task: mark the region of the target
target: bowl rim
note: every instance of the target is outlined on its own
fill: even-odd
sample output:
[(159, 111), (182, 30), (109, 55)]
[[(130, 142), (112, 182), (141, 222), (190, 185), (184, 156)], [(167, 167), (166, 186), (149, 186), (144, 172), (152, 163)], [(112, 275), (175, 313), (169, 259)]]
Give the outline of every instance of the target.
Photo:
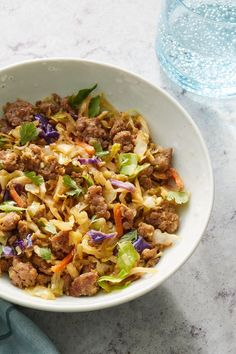
[(207, 146), (198, 127), (188, 112), (184, 109), (180, 103), (167, 92), (155, 84), (145, 79), (140, 75), (116, 65), (110, 64), (103, 61), (89, 60), (81, 58), (71, 57), (42, 57), (44, 58), (30, 59), (22, 61), (9, 65), (0, 68), (0, 75), (5, 71), (19, 67), (23, 67), (33, 63), (58, 62), (76, 62), (92, 64), (106, 68), (110, 68), (117, 71), (120, 71), (142, 82), (158, 92), (162, 96), (166, 98), (174, 105), (178, 108), (188, 121), (193, 128), (202, 146), (206, 159), (209, 177), (209, 203), (205, 212), (207, 216), (205, 222), (202, 226), (201, 232), (199, 232), (199, 236), (192, 245), (189, 253), (182, 259), (180, 263), (171, 270), (166, 272), (165, 276), (160, 279), (155, 280), (143, 288), (138, 289), (135, 293), (128, 294), (111, 300), (107, 299), (106, 303), (101, 303), (94, 301), (94, 303), (89, 305), (83, 304), (77, 305), (73, 303), (64, 304), (59, 307), (53, 305), (52, 301), (41, 299), (39, 300), (45, 300), (41, 303), (27, 300), (13, 295), (8, 295), (0, 290), (0, 297), (5, 300), (19, 305), (38, 310), (58, 312), (82, 312), (99, 310), (119, 305), (130, 301), (140, 297), (151, 291), (160, 285), (184, 265), (196, 249), (206, 229), (212, 212), (214, 200), (214, 194), (215, 190), (213, 172), (212, 166)]

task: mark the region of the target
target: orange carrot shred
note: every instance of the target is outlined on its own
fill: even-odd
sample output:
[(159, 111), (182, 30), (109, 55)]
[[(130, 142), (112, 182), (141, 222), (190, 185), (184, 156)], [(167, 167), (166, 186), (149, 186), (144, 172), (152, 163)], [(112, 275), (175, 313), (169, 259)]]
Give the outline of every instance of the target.
[(122, 236), (124, 231), (123, 230), (122, 218), (121, 211), (121, 206), (118, 202), (117, 205), (116, 203), (113, 210), (114, 214), (114, 217), (116, 229), (116, 231), (118, 235), (118, 237), (120, 237)]
[(23, 208), (24, 206), (24, 202), (17, 192), (16, 191), (13, 185), (9, 188), (9, 190), (10, 194), (13, 200), (16, 202), (17, 206)]
[(89, 155), (93, 155), (95, 152), (95, 151), (94, 147), (84, 142), (78, 141), (77, 140), (76, 144), (85, 150)]
[(74, 253), (74, 248), (67, 256), (58, 263), (55, 265), (51, 267), (51, 269), (54, 273), (57, 272), (62, 271), (66, 266), (68, 264), (72, 261)]
[(173, 178), (177, 186), (180, 191), (184, 189), (184, 184), (178, 172), (173, 168), (169, 168), (168, 173), (169, 176)]

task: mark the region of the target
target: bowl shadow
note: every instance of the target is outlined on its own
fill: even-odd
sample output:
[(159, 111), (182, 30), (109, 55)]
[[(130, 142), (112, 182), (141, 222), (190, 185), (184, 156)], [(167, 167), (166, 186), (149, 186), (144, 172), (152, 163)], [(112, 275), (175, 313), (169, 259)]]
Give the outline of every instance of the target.
[(200, 328), (194, 327), (185, 317), (183, 312), (178, 307), (177, 302), (166, 286), (161, 286), (156, 289), (145, 296), (128, 303), (113, 308), (91, 312), (81, 313), (52, 313), (35, 310), (31, 310), (24, 308), (20, 308), (22, 312), (30, 317), (40, 328), (47, 333), (62, 354), (73, 353), (96, 354), (112, 353), (117, 354), (141, 354), (145, 353), (156, 354), (171, 354), (204, 353), (203, 349), (205, 342), (205, 332)]

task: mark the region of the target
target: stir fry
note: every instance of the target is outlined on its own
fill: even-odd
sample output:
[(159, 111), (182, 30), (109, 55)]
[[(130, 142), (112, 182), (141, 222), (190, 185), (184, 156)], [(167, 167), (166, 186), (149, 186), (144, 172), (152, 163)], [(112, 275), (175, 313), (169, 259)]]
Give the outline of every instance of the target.
[(57, 93), (33, 104), (19, 99), (4, 106), (4, 114), (0, 123), (0, 274), (6, 273), (14, 285), (27, 291), (33, 295), (48, 299), (53, 299), (64, 294), (77, 297), (95, 295), (99, 290), (107, 292), (125, 288), (131, 283), (145, 274), (155, 272), (154, 267), (160, 260), (166, 247), (170, 246), (178, 238), (175, 234), (179, 226), (178, 208), (189, 201), (189, 193), (185, 191), (182, 179), (172, 165), (172, 148), (164, 148), (152, 142), (147, 124), (141, 114), (135, 111), (120, 112), (113, 107), (102, 94), (93, 95), (97, 85), (87, 89), (82, 89), (76, 94), (62, 98)]

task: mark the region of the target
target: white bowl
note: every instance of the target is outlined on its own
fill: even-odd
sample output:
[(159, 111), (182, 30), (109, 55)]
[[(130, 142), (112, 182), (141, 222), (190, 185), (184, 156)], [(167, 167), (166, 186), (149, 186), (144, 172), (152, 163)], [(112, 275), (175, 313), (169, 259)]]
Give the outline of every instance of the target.
[(43, 59), (30, 61), (7, 67), (0, 70), (0, 104), (20, 98), (33, 102), (54, 92), (63, 95), (71, 94), (81, 88), (90, 87), (93, 83), (98, 83), (97, 91), (104, 92), (109, 101), (121, 111), (133, 108), (141, 112), (149, 123), (151, 133), (154, 141), (166, 147), (174, 147), (174, 164), (185, 182), (186, 187), (192, 194), (190, 204), (181, 212), (181, 224), (178, 234), (181, 238), (174, 246), (167, 250), (157, 266), (158, 272), (153, 275), (146, 276), (132, 284), (122, 291), (115, 291), (109, 294), (101, 293), (93, 297), (86, 297), (76, 298), (64, 296), (52, 301), (30, 296), (25, 292), (13, 286), (6, 276), (0, 278), (0, 297), (11, 302), (32, 308), (51, 311), (64, 311), (68, 312), (87, 311), (109, 307), (129, 301), (146, 293), (158, 286), (178, 269), (188, 258), (196, 248), (207, 225), (212, 208), (214, 187), (212, 170), (208, 152), (202, 137), (197, 127), (188, 114), (178, 103), (165, 92), (134, 74), (110, 65), (89, 61), (63, 58), (65, 59)]

